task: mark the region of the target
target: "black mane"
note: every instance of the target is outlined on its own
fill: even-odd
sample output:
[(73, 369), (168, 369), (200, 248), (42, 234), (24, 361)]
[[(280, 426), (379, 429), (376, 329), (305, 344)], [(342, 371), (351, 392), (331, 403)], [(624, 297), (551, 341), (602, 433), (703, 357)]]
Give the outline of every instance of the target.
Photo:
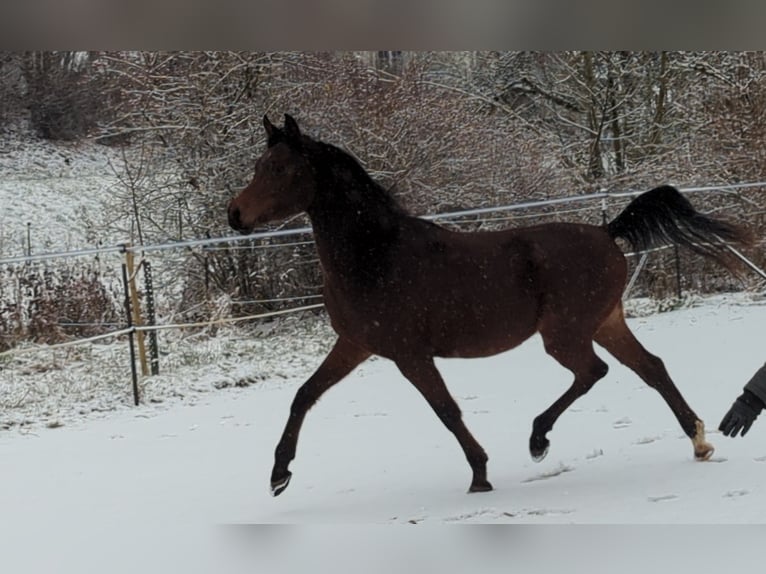
[(304, 135), (303, 143), (305, 151), (313, 160), (318, 175), (319, 187), (336, 192), (343, 192), (343, 196), (333, 196), (334, 201), (347, 201), (353, 204), (363, 205), (365, 210), (381, 211), (388, 211), (393, 214), (408, 215), (405, 210), (390, 191), (374, 180), (352, 155), (334, 145), (314, 140)]
[(308, 211), (315, 228), (336, 239), (334, 246), (337, 256), (345, 261), (344, 267), (350, 278), (362, 287), (378, 286), (386, 276), (401, 234), (403, 220), (411, 218), (390, 192), (372, 178), (354, 157), (338, 147), (303, 136), (302, 141), (303, 153), (308, 158), (316, 173), (317, 188), (316, 195)]

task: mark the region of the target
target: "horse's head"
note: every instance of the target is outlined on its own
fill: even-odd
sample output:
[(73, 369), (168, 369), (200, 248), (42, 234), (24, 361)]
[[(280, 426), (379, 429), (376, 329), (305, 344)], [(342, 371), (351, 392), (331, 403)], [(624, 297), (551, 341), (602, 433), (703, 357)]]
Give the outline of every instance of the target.
[(268, 138), (266, 150), (256, 162), (254, 178), (228, 205), (228, 218), (230, 226), (241, 233), (250, 233), (255, 226), (295, 215), (306, 210), (312, 202), (315, 192), (315, 180), (312, 167), (304, 153), (304, 143), (306, 139), (301, 134), (297, 124), (291, 116), (285, 114), (285, 123), (283, 128), (275, 127), (265, 115), (263, 121)]

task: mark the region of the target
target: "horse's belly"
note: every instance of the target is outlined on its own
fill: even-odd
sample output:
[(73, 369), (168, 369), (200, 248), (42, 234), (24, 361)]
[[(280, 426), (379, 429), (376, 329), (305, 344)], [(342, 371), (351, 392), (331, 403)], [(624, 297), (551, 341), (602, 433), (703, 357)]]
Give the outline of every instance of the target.
[(469, 358), (491, 356), (511, 349), (521, 344), (535, 333), (537, 329), (536, 321), (530, 316), (519, 315), (514, 317), (493, 317), (491, 321), (485, 320), (478, 320), (473, 323), (465, 322), (441, 329), (435, 327), (430, 334), (434, 347), (434, 356)]
[(344, 299), (331, 289), (325, 289), (325, 305), (335, 332), (371, 352), (394, 360), (414, 353), (442, 357), (482, 357), (494, 355), (519, 345), (536, 332), (538, 311), (535, 298), (519, 285), (511, 284), (497, 277), (468, 292), (452, 288), (448, 280), (429, 288), (420, 285), (394, 292), (384, 290), (363, 299)]

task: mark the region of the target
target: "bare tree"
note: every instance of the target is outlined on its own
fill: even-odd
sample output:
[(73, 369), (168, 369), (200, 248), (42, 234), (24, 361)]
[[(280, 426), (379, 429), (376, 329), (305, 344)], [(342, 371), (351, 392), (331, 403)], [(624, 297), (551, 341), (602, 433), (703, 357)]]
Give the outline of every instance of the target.
[[(739, 173), (755, 176), (761, 171), (741, 147), (746, 140), (754, 147), (762, 129), (763, 58), (755, 54), (708, 54), (656, 52), (466, 53), (408, 53), (392, 58), (390, 54), (186, 52), (182, 53), (131, 53), (108, 57), (108, 70), (124, 84), (116, 119), (104, 127), (103, 135), (127, 137), (153, 145), (156, 170), (175, 174), (175, 183), (159, 194), (146, 190), (145, 202), (154, 197), (150, 213), (183, 213), (183, 226), (173, 219), (154, 225), (154, 233), (174, 237), (227, 233), (223, 208), (235, 190), (250, 179), (253, 159), (264, 144), (260, 122), (264, 112), (278, 120), (284, 111), (296, 116), (306, 131), (351, 151), (374, 177), (395, 192), (404, 204), (416, 213), (501, 204), (606, 189), (646, 189), (665, 182), (731, 181)], [(224, 252), (205, 259), (206, 292), (211, 286), (250, 299), (289, 294), (292, 290), (319, 283), (318, 278), (297, 263), (316, 258), (309, 248), (298, 254), (290, 250), (280, 264), (289, 264), (292, 277), (267, 286), (263, 260), (250, 254)], [(732, 198), (706, 200), (709, 209), (723, 209)], [(132, 202), (134, 218), (142, 200), (137, 195)], [(581, 214), (596, 224), (600, 212)]]
[(101, 57), (99, 53), (65, 51), (51, 52), (25, 52), (23, 59), (23, 72), (26, 89), (26, 101), (31, 114), (32, 126), (42, 138), (53, 139), (73, 140), (90, 134), (99, 123), (107, 119), (112, 109), (113, 96), (118, 91), (110, 88), (109, 81), (94, 64)]

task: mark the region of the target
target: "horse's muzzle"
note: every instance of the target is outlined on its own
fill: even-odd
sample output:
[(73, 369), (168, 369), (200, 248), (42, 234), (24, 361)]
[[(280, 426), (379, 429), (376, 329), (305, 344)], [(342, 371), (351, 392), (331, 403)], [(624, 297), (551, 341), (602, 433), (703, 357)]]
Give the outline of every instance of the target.
[(246, 234), (250, 232), (250, 228), (244, 225), (241, 218), (241, 213), (240, 208), (232, 204), (229, 205), (228, 212), (228, 222), (231, 228), (238, 232), (242, 234)]

